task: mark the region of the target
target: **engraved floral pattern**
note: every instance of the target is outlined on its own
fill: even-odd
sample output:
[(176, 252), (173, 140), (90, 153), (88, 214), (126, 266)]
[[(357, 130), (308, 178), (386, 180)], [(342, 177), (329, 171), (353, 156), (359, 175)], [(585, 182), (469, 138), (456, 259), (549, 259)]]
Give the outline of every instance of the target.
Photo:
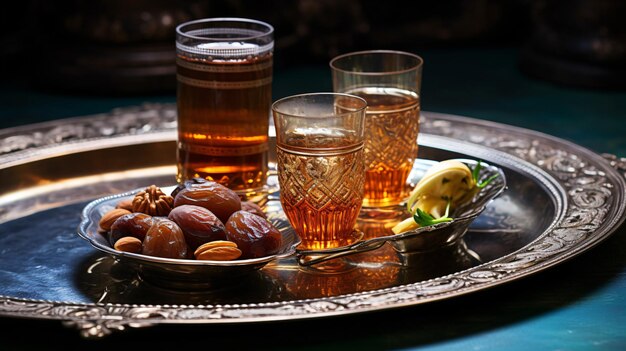
[(140, 106), (120, 108), (105, 114), (89, 116), (85, 118), (75, 119), (68, 119), (59, 126), (59, 121), (42, 123), (26, 129), (21, 127), (6, 129), (0, 132), (0, 164), (6, 163), (15, 159), (27, 156), (43, 148), (76, 142), (125, 135), (143, 135), (155, 132), (168, 130), (175, 131), (176, 127), (176, 109), (174, 104), (145, 104)]

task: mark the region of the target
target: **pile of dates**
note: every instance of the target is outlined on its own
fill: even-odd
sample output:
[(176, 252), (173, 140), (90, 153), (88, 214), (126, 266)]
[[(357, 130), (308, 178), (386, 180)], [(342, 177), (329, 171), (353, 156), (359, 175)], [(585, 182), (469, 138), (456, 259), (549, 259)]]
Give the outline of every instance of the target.
[(133, 198), (120, 201), (114, 209), (104, 214), (99, 221), (100, 230), (116, 250), (166, 258), (226, 261), (232, 260), (257, 258), (275, 254), (280, 250), (282, 237), (279, 231), (266, 219), (266, 215), (256, 203), (241, 200), (235, 192), (219, 183), (202, 179), (192, 179), (177, 187), (171, 194), (167, 195), (158, 187), (153, 185), (138, 193)]

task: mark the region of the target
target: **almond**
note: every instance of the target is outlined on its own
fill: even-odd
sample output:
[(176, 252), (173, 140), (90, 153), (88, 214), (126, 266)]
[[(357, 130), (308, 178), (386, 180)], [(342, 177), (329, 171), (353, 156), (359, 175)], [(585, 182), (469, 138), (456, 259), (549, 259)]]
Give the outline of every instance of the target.
[(101, 218), (99, 222), (99, 225), (101, 229), (105, 231), (109, 231), (114, 222), (120, 217), (126, 214), (132, 213), (128, 210), (119, 208), (115, 208), (105, 213)]
[(203, 244), (198, 247), (194, 253), (194, 254), (203, 251), (213, 248), (220, 247), (237, 247), (237, 245), (235, 242), (224, 240), (215, 240)]
[(116, 208), (121, 209), (125, 209), (132, 212), (133, 208), (133, 203), (131, 198), (127, 198), (122, 200), (117, 203)]
[(142, 252), (142, 241), (134, 237), (123, 237), (116, 241), (114, 245), (114, 249), (125, 252), (138, 253)]
[(200, 252), (196, 257), (197, 260), (206, 260), (223, 261), (227, 261), (234, 260), (240, 257), (242, 253), (238, 248), (230, 247), (217, 247)]
[(227, 261), (236, 259), (240, 257), (242, 253), (237, 247), (236, 243), (230, 241), (218, 240), (206, 243), (200, 246), (195, 250), (194, 255), (198, 260), (206, 260)]

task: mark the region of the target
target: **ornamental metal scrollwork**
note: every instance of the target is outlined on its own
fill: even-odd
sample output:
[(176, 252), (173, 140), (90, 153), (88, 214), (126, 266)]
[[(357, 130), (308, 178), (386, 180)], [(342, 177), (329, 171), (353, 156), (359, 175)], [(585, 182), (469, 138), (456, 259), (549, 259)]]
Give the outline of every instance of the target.
[[(459, 123), (452, 123), (434, 118), (424, 118), (422, 122), (424, 131), (439, 135), (467, 140), (480, 140), (481, 144), (519, 157), (547, 171), (562, 183), (567, 192), (570, 206), (564, 219), (540, 241), (487, 267), (493, 271), (505, 271), (509, 276), (520, 270), (539, 263), (566, 250), (580, 242), (601, 225), (607, 214), (610, 206), (607, 200), (612, 195), (613, 187), (607, 180), (603, 172), (581, 160), (579, 156), (549, 143), (548, 139), (528, 139), (528, 134), (511, 132), (506, 136), (496, 129), (480, 128), (473, 126), (459, 126)], [(619, 170), (626, 171), (626, 159), (604, 155), (612, 162), (611, 166)], [(483, 274), (483, 283), (490, 277), (495, 281), (499, 275)]]
[(62, 144), (121, 135), (139, 135), (166, 130), (176, 130), (176, 104), (144, 104), (140, 106), (134, 106), (115, 109), (109, 113), (90, 116), (86, 118), (68, 119), (65, 124), (60, 125), (56, 122), (45, 122), (28, 129), (17, 128), (7, 129), (0, 133), (0, 157), (20, 152)]
[[(615, 195), (615, 182), (603, 171), (600, 163), (578, 155), (555, 140), (517, 129), (504, 132), (502, 127), (486, 126), (469, 119), (437, 114), (424, 114), (420, 132), (462, 140), (485, 146), (519, 158), (543, 170), (558, 180), (565, 190), (568, 205), (566, 214), (535, 241), (519, 250), (508, 255), (458, 273), (406, 285), (348, 295), (307, 300), (238, 305), (172, 306), (135, 306), (108, 304), (79, 305), (45, 301), (29, 301), (0, 296), (0, 315), (34, 316), (62, 320), (65, 324), (79, 328), (84, 337), (100, 337), (127, 327), (138, 327), (175, 320), (209, 322), (236, 318), (249, 319), (277, 316), (283, 317), (332, 313), (346, 311), (361, 311), (374, 310), (392, 305), (413, 303), (492, 285), (506, 279), (527, 274), (574, 248), (590, 245), (588, 238), (605, 223), (615, 219), (607, 218), (612, 206), (611, 197)], [(174, 131), (176, 127), (176, 110), (174, 104), (158, 104), (117, 110), (107, 115), (98, 115), (93, 118), (76, 119), (71, 125), (58, 126), (46, 125), (21, 134), (9, 135), (0, 142), (0, 155), (8, 155), (60, 143), (69, 143), (78, 140), (147, 133), (154, 131)], [(626, 177), (626, 159), (605, 154), (608, 164)]]

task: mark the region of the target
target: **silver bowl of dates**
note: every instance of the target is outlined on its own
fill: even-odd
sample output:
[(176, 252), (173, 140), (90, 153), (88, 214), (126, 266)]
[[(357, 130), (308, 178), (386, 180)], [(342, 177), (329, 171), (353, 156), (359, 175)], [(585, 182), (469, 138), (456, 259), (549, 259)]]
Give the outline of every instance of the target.
[(265, 212), (262, 207), (253, 202), (241, 200), (235, 192), (215, 182), (193, 179), (181, 185), (161, 188), (155, 185), (94, 200), (84, 207), (78, 234), (96, 248), (136, 271), (142, 280), (163, 287), (177, 289), (201, 289), (218, 287), (227, 282), (236, 280), (263, 267), (273, 261), (293, 255), (300, 240), (284, 217)]

